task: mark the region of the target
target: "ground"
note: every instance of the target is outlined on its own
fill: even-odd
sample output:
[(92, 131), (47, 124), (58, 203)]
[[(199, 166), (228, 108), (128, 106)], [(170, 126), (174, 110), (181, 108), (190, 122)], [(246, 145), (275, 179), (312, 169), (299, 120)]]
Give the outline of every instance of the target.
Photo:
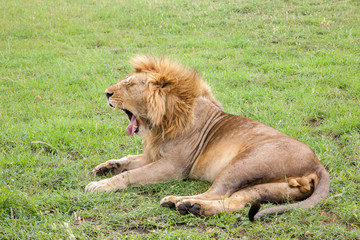
[[(360, 107), (360, 2), (355, 0), (329, 0), (307, 1), (294, 0), (196, 1), (191, 0), (175, 1), (76, 0), (72, 1), (15, 0), (0, 2), (0, 223), (0, 239), (118, 239), (122, 237), (146, 239), (191, 239), (228, 238), (259, 239), (360, 239), (360, 174)], [(226, 112), (256, 119), (306, 143), (313, 149), (330, 173), (331, 185), (329, 197), (313, 209), (293, 211), (252, 224), (247, 218), (248, 206), (244, 211), (222, 214), (211, 217), (180, 216), (176, 211), (158, 206), (160, 199), (167, 195), (189, 195), (203, 192), (211, 185), (207, 182), (184, 180), (128, 189), (115, 193), (84, 193), (84, 186), (94, 179), (90, 172), (94, 166), (107, 160), (141, 152), (141, 138), (127, 136), (125, 129), (128, 121), (125, 114), (107, 106), (103, 90), (117, 82), (131, 70), (128, 61), (134, 54), (149, 54), (166, 55), (189, 66), (195, 67), (212, 88), (217, 99), (222, 102)]]

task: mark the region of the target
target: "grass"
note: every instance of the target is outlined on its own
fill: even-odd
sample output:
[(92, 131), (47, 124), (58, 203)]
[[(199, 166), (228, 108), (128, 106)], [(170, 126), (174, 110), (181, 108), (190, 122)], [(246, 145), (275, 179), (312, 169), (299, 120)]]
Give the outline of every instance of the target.
[[(0, 239), (117, 239), (121, 238), (158, 239), (196, 239), (225, 238), (262, 239), (360, 239), (360, 157), (360, 27), (360, 2), (355, 0), (329, 0), (307, 1), (294, 0), (196, 1), (148, 1), (144, 0), (74, 1), (14, 0), (0, 2), (0, 229)], [(127, 60), (132, 56), (141, 53), (169, 56), (185, 64), (196, 68), (212, 87), (214, 94), (228, 112), (256, 119), (310, 145), (330, 172), (331, 190), (328, 198), (315, 208), (307, 210), (298, 210), (251, 224), (246, 215), (248, 210), (210, 217), (180, 216), (176, 211), (159, 207), (159, 200), (168, 194), (189, 195), (205, 191), (211, 184), (205, 182), (184, 180), (127, 189), (118, 193), (85, 193), (83, 189), (92, 180), (91, 171), (94, 166), (107, 160), (141, 152), (141, 138), (127, 136), (125, 130), (128, 121), (122, 113), (107, 106), (103, 92), (105, 88), (115, 83), (131, 70)]]

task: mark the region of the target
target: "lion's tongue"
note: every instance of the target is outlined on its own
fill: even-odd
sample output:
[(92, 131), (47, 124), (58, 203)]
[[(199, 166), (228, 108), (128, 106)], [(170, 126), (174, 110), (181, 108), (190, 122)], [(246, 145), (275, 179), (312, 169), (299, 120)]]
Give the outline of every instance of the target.
[(129, 135), (133, 135), (135, 132), (138, 126), (138, 124), (134, 115), (133, 114), (130, 122), (131, 123), (127, 126), (126, 130)]

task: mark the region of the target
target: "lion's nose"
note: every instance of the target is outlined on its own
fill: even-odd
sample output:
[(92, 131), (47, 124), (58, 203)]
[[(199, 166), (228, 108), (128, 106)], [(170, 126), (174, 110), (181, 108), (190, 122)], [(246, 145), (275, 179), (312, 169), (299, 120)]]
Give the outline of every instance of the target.
[(115, 93), (111, 93), (107, 91), (105, 91), (105, 94), (108, 99)]

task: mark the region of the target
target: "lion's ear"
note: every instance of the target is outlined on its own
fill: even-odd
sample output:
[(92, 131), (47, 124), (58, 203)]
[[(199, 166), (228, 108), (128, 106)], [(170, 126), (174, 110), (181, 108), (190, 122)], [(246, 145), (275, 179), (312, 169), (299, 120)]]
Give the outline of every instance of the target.
[(162, 124), (164, 117), (166, 113), (167, 99), (169, 92), (170, 87), (173, 83), (172, 79), (164, 75), (155, 74), (149, 79), (148, 83), (147, 88), (145, 92), (145, 100), (147, 105), (148, 115), (151, 121), (151, 125), (158, 126)]

